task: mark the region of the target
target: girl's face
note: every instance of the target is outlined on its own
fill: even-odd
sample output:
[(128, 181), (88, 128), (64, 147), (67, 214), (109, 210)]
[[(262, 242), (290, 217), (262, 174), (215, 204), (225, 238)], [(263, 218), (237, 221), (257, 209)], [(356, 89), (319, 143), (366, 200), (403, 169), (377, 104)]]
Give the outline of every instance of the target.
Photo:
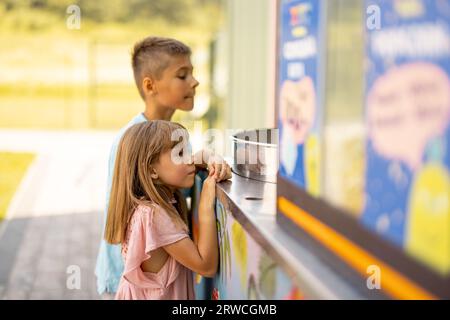
[(154, 98), (157, 105), (163, 106), (169, 108), (173, 108), (188, 111), (193, 110), (194, 102), (195, 90), (199, 83), (193, 76), (193, 68), (189, 56), (185, 55), (179, 56), (171, 57), (169, 66), (164, 71), (161, 79), (155, 81), (155, 86), (156, 94)]
[[(193, 163), (191, 155), (187, 148), (182, 149), (175, 147), (162, 153), (161, 154), (159, 160), (154, 166), (157, 177), (166, 185), (173, 189), (186, 188), (192, 187), (194, 180), (196, 169)], [(190, 154), (185, 154), (186, 151)]]

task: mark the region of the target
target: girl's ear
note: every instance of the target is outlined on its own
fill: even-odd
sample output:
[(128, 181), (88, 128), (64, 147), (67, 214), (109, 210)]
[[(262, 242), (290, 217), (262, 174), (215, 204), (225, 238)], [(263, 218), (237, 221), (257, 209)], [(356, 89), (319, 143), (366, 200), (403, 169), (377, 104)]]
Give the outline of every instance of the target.
[(150, 168), (151, 172), (151, 178), (155, 180), (158, 179), (158, 174), (154, 168), (152, 167)]

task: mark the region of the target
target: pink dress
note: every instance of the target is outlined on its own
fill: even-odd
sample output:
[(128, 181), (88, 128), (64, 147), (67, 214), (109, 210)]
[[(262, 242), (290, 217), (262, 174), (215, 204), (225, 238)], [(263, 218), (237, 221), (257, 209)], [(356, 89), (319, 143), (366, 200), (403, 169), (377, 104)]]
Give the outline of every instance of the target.
[(115, 298), (117, 300), (148, 300), (153, 299), (157, 300), (166, 299), (195, 299), (195, 295), (193, 287), (193, 272), (176, 261), (170, 254), (164, 265), (157, 273), (145, 272), (141, 269), (141, 263), (151, 257), (149, 252), (158, 248), (178, 241), (189, 236), (187, 232), (176, 226), (166, 211), (158, 205), (146, 206), (140, 205), (136, 209), (132, 216), (128, 227), (126, 240), (122, 245), (122, 255), (124, 259), (124, 269)]

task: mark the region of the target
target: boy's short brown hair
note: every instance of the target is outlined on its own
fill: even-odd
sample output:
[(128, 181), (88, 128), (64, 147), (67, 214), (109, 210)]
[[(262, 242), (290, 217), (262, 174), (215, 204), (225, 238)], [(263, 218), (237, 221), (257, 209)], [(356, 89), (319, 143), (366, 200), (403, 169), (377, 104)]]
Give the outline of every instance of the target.
[(143, 99), (145, 98), (143, 90), (141, 86), (142, 81), (146, 76), (150, 76), (156, 79), (160, 79), (172, 56), (183, 55), (191, 55), (191, 50), (188, 46), (177, 40), (163, 37), (156, 37), (150, 36), (136, 43), (134, 46), (132, 54), (132, 65), (135, 81), (140, 94)]

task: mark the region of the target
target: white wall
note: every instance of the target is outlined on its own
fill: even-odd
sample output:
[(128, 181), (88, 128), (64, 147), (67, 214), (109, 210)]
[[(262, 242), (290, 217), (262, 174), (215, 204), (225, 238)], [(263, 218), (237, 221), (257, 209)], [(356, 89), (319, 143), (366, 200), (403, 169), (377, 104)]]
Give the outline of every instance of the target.
[(228, 47), (228, 96), (223, 114), (227, 128), (239, 129), (238, 128), (246, 129), (262, 127), (274, 127), (274, 123), (275, 55), (275, 34), (276, 0), (227, 0), (227, 21), (226, 28)]

